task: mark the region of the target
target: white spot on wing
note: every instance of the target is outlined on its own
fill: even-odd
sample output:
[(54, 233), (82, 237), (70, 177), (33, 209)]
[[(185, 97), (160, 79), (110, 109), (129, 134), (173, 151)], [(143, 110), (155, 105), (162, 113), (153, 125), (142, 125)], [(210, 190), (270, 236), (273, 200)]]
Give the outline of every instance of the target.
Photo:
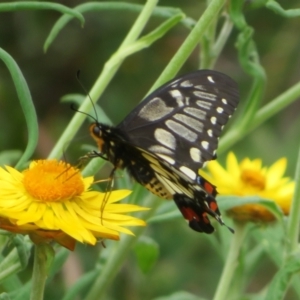
[(194, 85), (188, 80), (186, 80), (180, 83), (181, 88), (182, 87), (191, 87)]
[(181, 124), (172, 120), (167, 120), (165, 123), (168, 128), (178, 135), (191, 142), (195, 141), (197, 138), (197, 134)]
[(196, 173), (192, 170), (189, 168), (185, 166), (182, 166), (179, 168), (181, 172), (182, 172), (186, 175), (193, 180), (195, 180), (196, 176)]
[(201, 162), (201, 151), (197, 148), (194, 147), (190, 148), (190, 155), (193, 161), (196, 162)]
[(206, 88), (202, 85), (197, 85), (193, 87), (196, 89), (200, 89), (198, 90), (206, 91)]
[(202, 99), (213, 101), (217, 100), (216, 99), (216, 95), (214, 94), (201, 91), (194, 91), (193, 94), (198, 97)]
[(183, 123), (187, 126), (188, 126), (193, 129), (194, 129), (199, 132), (202, 132), (203, 128), (203, 123), (193, 118), (186, 115), (177, 113), (173, 117), (177, 120)]
[(175, 89), (174, 90), (170, 90), (169, 93), (172, 97), (177, 98), (182, 98), (182, 94), (179, 90)]
[(154, 133), (155, 139), (161, 144), (171, 149), (175, 150), (176, 146), (176, 140), (173, 134), (170, 132), (166, 130), (161, 128), (157, 128)]
[(173, 98), (175, 98), (178, 105), (180, 107), (184, 106), (184, 97), (180, 91), (181, 90), (175, 89), (174, 90), (170, 90), (169, 93)]
[(158, 156), (170, 164), (173, 165), (175, 164), (175, 160), (171, 157), (163, 154), (157, 154)]
[(207, 133), (209, 137), (213, 137), (213, 133), (212, 129), (208, 129), (207, 132)]
[(228, 103), (226, 99), (222, 98), (222, 103), (226, 104), (227, 106)]
[(212, 82), (210, 83), (215, 83), (215, 82), (212, 77), (213, 76), (207, 76), (208, 81)]
[(213, 118), (212, 116), (210, 120), (213, 125), (216, 125), (217, 121), (217, 118), (213, 116)]
[(196, 103), (199, 107), (204, 108), (202, 109), (210, 110), (210, 109), (212, 105), (212, 103), (210, 102), (205, 101), (201, 100), (197, 100)]
[(156, 97), (151, 100), (146, 104), (144, 105), (138, 114), (139, 117), (148, 121), (155, 121), (160, 119), (166, 116), (172, 112), (175, 109), (171, 107), (167, 107), (164, 101), (160, 98)]
[(217, 107), (216, 111), (219, 113), (223, 113), (224, 109), (221, 107)]
[(159, 153), (163, 154), (172, 155), (174, 152), (167, 148), (163, 146), (159, 145), (153, 145), (148, 148), (148, 150), (152, 152), (157, 154)]
[(209, 143), (206, 141), (202, 141), (201, 144), (204, 149), (207, 150), (209, 149)]
[(200, 120), (205, 120), (206, 112), (202, 110), (192, 107), (187, 107), (183, 109), (185, 113), (186, 113)]

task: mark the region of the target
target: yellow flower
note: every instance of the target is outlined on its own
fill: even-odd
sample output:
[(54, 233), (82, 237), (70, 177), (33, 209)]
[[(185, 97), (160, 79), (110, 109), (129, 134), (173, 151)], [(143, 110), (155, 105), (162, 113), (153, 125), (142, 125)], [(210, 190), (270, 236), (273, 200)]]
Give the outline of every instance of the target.
[[(283, 176), (285, 172), (287, 163), (286, 157), (280, 159), (268, 168), (262, 166), (262, 161), (258, 159), (251, 160), (247, 158), (238, 163), (236, 156), (231, 152), (227, 155), (226, 170), (216, 161), (212, 161), (207, 165), (210, 175), (200, 172), (213, 184), (217, 186), (218, 193), (221, 195), (226, 195), (249, 196), (254, 195), (266, 199), (273, 200), (282, 210), (285, 215), (289, 214), (295, 183), (288, 178)], [(233, 216), (236, 220), (269, 221), (274, 220), (274, 216), (264, 207), (258, 204), (246, 204), (229, 209), (229, 214)]]
[(95, 191), (88, 190), (93, 182), (93, 177), (82, 178), (79, 170), (64, 162), (53, 160), (40, 160), (32, 162), (27, 170), (20, 172), (11, 167), (0, 168), (0, 228), (17, 233), (28, 234), (35, 243), (54, 240), (70, 250), (74, 249), (76, 241), (95, 245), (97, 238), (118, 240), (120, 231), (127, 234), (133, 234), (126, 226), (145, 226), (145, 222), (124, 213), (144, 210), (148, 209), (136, 205), (115, 203), (131, 193), (126, 190), (112, 191), (109, 195)]

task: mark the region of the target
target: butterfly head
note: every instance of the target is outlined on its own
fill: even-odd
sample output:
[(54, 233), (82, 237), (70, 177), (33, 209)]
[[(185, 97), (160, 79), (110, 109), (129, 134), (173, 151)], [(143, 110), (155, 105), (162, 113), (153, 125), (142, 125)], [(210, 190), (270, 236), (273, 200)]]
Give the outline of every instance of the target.
[(106, 156), (106, 158), (114, 164), (114, 165), (119, 164), (120, 159), (118, 157), (121, 155), (119, 154), (122, 149), (122, 136), (120, 136), (118, 130), (114, 127), (109, 126), (98, 122), (93, 122), (90, 126), (89, 130), (91, 135), (96, 142), (99, 150), (99, 153)]
[(105, 137), (107, 129), (105, 125), (104, 125), (100, 123), (96, 122), (91, 124), (89, 129), (91, 135), (96, 142), (99, 150), (101, 153), (105, 153), (106, 146)]

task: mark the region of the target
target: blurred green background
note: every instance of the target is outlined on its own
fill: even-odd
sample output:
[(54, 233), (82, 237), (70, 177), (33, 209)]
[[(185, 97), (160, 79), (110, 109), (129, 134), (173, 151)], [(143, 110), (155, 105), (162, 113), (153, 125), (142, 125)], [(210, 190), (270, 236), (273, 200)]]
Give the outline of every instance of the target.
[[(15, 59), (22, 71), (30, 88), (39, 119), (40, 139), (34, 158), (46, 158), (55, 143), (74, 114), (68, 104), (60, 104), (60, 98), (64, 95), (70, 93), (86, 94), (76, 80), (76, 71), (81, 70), (80, 79), (88, 91), (100, 73), (106, 60), (112, 55), (122, 41), (136, 17), (136, 13), (108, 12), (90, 12), (85, 14), (86, 23), (83, 29), (77, 20), (70, 22), (51, 46), (47, 53), (43, 53), (43, 44), (50, 30), (60, 14), (52, 11), (21, 11), (1, 13), (0, 26), (0, 46)], [(154, 268), (147, 274), (143, 274), (137, 266), (133, 255), (129, 257), (110, 290), (109, 299), (148, 299), (169, 294), (177, 290), (185, 290), (207, 298), (212, 297), (222, 266), (221, 253), (216, 253), (212, 246), (212, 239), (218, 238), (218, 234), (208, 237), (191, 231), (182, 219), (148, 226), (147, 234), (158, 242), (160, 249), (160, 257)], [(268, 78), (266, 90), (262, 101), (264, 105), (300, 80), (300, 41), (299, 34), (300, 22), (299, 18), (287, 19), (277, 15), (263, 7), (254, 9), (250, 1), (245, 1), (245, 14), (247, 21), (255, 30), (254, 37)], [(188, 30), (179, 24), (164, 37), (149, 48), (126, 59), (119, 71), (98, 103), (116, 124), (122, 120), (144, 96), (187, 36)], [(266, 166), (285, 155), (288, 159), (287, 176), (293, 176), (300, 139), (300, 102), (296, 101), (235, 145), (232, 149), (240, 157), (261, 158)], [(15, 149), (24, 150), (27, 140), (27, 136), (25, 122), (10, 75), (4, 64), (0, 62), (0, 151)], [(93, 265), (99, 249), (79, 245), (64, 268), (64, 272), (58, 275), (46, 290), (46, 299), (59, 299), (62, 286), (69, 284), (86, 269)], [(251, 87), (251, 79), (239, 66), (235, 44), (238, 32), (234, 29), (214, 69), (227, 74), (237, 81), (240, 87), (242, 103)], [(187, 1), (161, 0), (159, 5), (179, 7), (189, 16), (197, 20), (206, 6), (204, 1), (191, 0)], [(264, 265), (259, 266), (253, 280), (249, 287), (249, 291), (256, 291), (273, 273), (275, 269), (266, 256)], [(72, 161), (77, 155), (76, 147), (83, 143), (94, 144), (88, 133), (88, 121), (65, 152), (66, 159)], [(180, 73), (188, 72), (197, 69), (199, 65), (199, 48), (191, 56)], [(153, 18), (145, 31), (146, 32), (162, 21), (158, 18)], [(58, 2), (72, 7), (85, 1), (62, 1)], [(297, 1), (289, 1), (290, 8), (297, 6)], [(222, 163), (226, 157), (222, 155), (219, 158)], [(143, 1), (128, 1), (132, 3), (143, 3)], [(216, 230), (227, 230), (218, 226)], [(23, 277), (30, 276), (24, 272)]]

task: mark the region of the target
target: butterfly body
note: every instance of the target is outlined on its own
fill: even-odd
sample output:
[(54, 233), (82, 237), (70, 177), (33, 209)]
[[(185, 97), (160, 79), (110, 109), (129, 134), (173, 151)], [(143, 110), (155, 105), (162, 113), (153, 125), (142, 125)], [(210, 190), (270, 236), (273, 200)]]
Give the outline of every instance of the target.
[(216, 187), (197, 174), (205, 162), (216, 158), (216, 151), (219, 137), (224, 126), (234, 111), (238, 103), (238, 92), (236, 84), (227, 76), (216, 71), (202, 70), (179, 77), (167, 83), (151, 94), (143, 101), (116, 127), (111, 127), (97, 122), (90, 125), (90, 133), (97, 143), (100, 151), (98, 155), (110, 161), (116, 168), (127, 169), (134, 179), (154, 194), (165, 199), (173, 199), (184, 217), (188, 221), (191, 228), (199, 232), (212, 233), (214, 229), (209, 220), (207, 214), (215, 218), (220, 224), (224, 224), (221, 217), (215, 198), (217, 194)]

